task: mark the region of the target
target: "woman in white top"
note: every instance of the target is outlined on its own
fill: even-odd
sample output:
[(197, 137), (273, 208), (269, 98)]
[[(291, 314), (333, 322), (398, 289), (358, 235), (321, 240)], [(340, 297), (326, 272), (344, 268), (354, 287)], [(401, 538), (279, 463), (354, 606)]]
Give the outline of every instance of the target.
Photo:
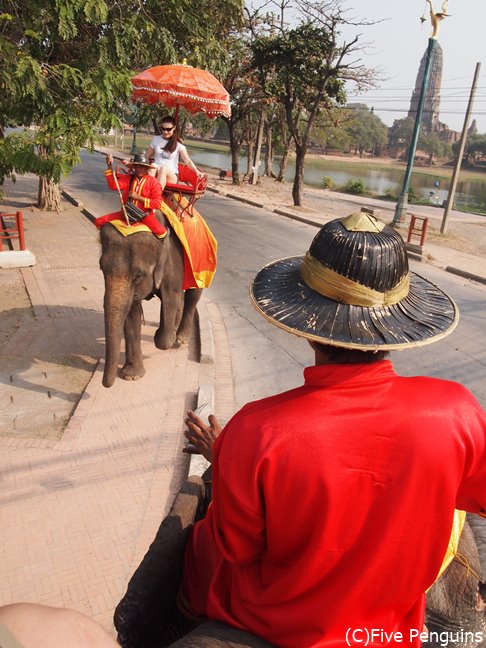
[(161, 134), (153, 137), (150, 146), (147, 150), (147, 158), (154, 158), (154, 163), (158, 169), (156, 175), (163, 189), (164, 189), (167, 182), (171, 184), (177, 184), (178, 180), (178, 169), (179, 157), (189, 168), (193, 169), (196, 173), (201, 174), (191, 159), (184, 144), (179, 139), (176, 130), (176, 122), (174, 118), (170, 116), (166, 116), (162, 120), (160, 128)]

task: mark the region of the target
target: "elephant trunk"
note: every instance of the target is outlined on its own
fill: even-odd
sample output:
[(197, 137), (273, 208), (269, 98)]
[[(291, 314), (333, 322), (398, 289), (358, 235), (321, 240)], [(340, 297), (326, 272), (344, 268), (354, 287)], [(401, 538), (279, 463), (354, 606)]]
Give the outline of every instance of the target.
[(129, 312), (133, 296), (133, 290), (127, 277), (119, 276), (110, 276), (105, 278), (104, 312), (105, 320), (105, 364), (102, 382), (103, 386), (108, 388), (112, 386), (116, 378), (119, 360), (121, 343), (124, 331), (124, 327), (127, 316)]

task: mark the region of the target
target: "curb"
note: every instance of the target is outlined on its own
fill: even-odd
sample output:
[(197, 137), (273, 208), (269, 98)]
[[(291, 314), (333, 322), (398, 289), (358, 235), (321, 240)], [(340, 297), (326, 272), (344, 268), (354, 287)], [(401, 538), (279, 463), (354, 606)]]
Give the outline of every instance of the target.
[(475, 281), (486, 285), (486, 278), (475, 275), (466, 271), (461, 270), (450, 266), (445, 266), (443, 269), (448, 272), (461, 277)]
[(204, 291), (203, 296), (200, 300), (197, 307), (197, 314), (199, 327), (200, 345), (200, 363), (214, 365), (215, 363), (215, 352), (214, 339), (212, 331), (211, 323), (204, 299)]

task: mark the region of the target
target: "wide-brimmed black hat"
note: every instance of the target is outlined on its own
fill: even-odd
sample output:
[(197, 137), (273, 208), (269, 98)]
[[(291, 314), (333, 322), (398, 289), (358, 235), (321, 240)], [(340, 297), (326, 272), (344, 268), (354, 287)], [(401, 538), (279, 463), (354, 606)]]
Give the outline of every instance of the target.
[(138, 153), (136, 153), (130, 161), (126, 163), (128, 167), (129, 166), (136, 166), (134, 165), (146, 166), (150, 168), (152, 167), (152, 165), (144, 154)]
[(427, 279), (409, 271), (407, 253), (403, 239), (398, 232), (366, 212), (360, 213), (326, 223), (316, 235), (306, 256), (297, 256), (279, 260), (267, 265), (258, 272), (250, 287), (251, 302), (272, 323), (289, 332), (324, 344), (364, 350), (400, 349), (429, 344), (446, 336), (457, 326), (459, 315), (457, 307), (451, 298)]

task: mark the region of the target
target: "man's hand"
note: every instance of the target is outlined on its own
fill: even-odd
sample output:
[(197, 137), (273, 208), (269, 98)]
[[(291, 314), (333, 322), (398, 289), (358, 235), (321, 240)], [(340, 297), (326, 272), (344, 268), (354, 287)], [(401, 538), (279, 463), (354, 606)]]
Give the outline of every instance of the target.
[(134, 200), (142, 200), (143, 198), (142, 196), (134, 191), (131, 191), (129, 194), (129, 198), (133, 199)]
[(113, 161), (113, 157), (111, 154), (107, 154), (109, 155), (106, 155), (106, 163), (108, 168), (111, 169)]
[(212, 414), (208, 416), (209, 426), (191, 410), (187, 411), (187, 417), (184, 421), (188, 429), (184, 433), (192, 447), (186, 448), (182, 451), (192, 454), (202, 454), (210, 463), (213, 459), (212, 446), (222, 430), (222, 427), (215, 416)]

